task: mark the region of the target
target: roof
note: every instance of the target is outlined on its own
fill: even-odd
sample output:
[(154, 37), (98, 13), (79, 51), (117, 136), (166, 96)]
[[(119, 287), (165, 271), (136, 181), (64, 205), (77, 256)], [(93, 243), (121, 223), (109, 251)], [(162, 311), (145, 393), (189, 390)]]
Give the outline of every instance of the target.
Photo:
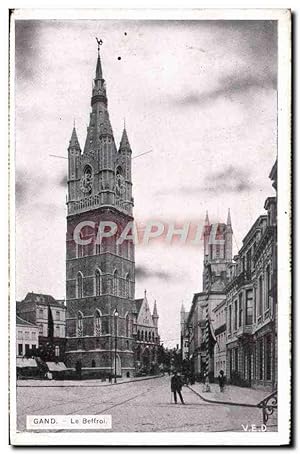
[(56, 300), (53, 296), (45, 294), (40, 294), (31, 292), (26, 295), (26, 296), (24, 300), (20, 302), (21, 304), (26, 303), (36, 303), (34, 304), (49, 306), (47, 305), (59, 307), (64, 307), (63, 300)]
[(243, 239), (243, 244), (240, 250), (239, 249), (239, 254), (246, 248), (250, 240), (251, 241), (252, 240), (255, 234), (257, 229), (261, 228), (261, 224), (262, 222), (267, 220), (267, 215), (260, 215), (253, 224), (252, 226), (246, 235)]
[(141, 298), (139, 299), (135, 299), (135, 302), (137, 314), (139, 314), (142, 304), (144, 300), (145, 299)]
[(16, 316), (16, 324), (20, 326), (20, 325), (33, 327), (38, 329), (37, 325), (34, 324), (28, 321), (23, 319), (17, 315)]
[(222, 307), (225, 305), (226, 305), (226, 298), (220, 302), (220, 303), (211, 311), (216, 312)]
[(62, 362), (46, 362), (47, 367), (50, 372), (58, 371), (62, 371), (67, 370), (67, 369), (64, 363)]
[(37, 363), (35, 359), (33, 358), (29, 358), (17, 357), (16, 360), (16, 366), (20, 368), (31, 367), (37, 367)]

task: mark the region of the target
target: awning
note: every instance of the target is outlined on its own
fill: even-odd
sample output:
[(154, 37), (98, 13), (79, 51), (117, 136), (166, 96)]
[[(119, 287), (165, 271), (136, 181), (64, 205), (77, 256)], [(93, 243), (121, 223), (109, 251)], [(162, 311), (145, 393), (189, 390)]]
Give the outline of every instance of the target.
[(20, 357), (19, 359), (17, 356), (16, 361), (16, 366), (20, 368), (24, 368), (28, 367), (35, 368), (37, 367), (37, 363), (35, 359), (33, 358), (24, 358)]
[(56, 372), (68, 370), (63, 362), (46, 362), (47, 367), (50, 372)]

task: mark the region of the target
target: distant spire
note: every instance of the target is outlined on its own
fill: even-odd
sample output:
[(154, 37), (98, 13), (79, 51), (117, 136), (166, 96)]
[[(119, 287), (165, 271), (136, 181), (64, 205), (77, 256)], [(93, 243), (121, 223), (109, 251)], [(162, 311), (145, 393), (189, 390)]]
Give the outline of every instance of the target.
[(230, 209), (228, 209), (227, 222), (226, 230), (227, 232), (231, 232), (232, 234), (232, 229), (231, 218)]
[(227, 222), (228, 223), (226, 224), (231, 226), (231, 220), (230, 207), (228, 210)]
[(145, 288), (144, 293), (144, 298), (146, 298), (147, 290)]
[(183, 303), (182, 302), (181, 308), (181, 312), (185, 312), (185, 307)]
[(208, 211), (206, 211), (205, 222), (206, 227), (208, 225), (209, 225)]
[(158, 318), (158, 314), (156, 300), (154, 302), (153, 317), (154, 317)]

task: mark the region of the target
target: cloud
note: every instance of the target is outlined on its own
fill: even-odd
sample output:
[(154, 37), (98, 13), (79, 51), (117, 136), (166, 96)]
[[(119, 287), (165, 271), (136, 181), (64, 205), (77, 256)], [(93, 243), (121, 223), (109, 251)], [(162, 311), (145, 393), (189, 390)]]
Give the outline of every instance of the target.
[(141, 279), (140, 278), (144, 279), (157, 278), (163, 280), (171, 280), (172, 278), (170, 273), (164, 271), (160, 271), (152, 270), (142, 265), (137, 265), (135, 269), (135, 275), (137, 279)]
[(213, 197), (225, 194), (229, 194), (247, 192), (256, 190), (256, 185), (251, 179), (250, 173), (247, 172), (243, 169), (230, 165), (223, 170), (211, 173), (204, 178), (204, 185), (183, 185), (177, 188), (169, 188), (166, 190), (160, 190), (156, 192), (156, 195), (163, 196), (175, 193), (182, 196), (193, 196), (198, 197), (202, 194), (206, 193)]
[(239, 193), (253, 190), (255, 186), (250, 179), (250, 174), (243, 169), (235, 167), (231, 165), (223, 170), (216, 172), (210, 174), (205, 177), (205, 184), (203, 188), (204, 192), (213, 192), (217, 194), (224, 193), (224, 192)]
[(15, 192), (16, 206), (20, 206), (24, 204), (26, 200), (28, 189), (28, 181), (24, 173), (17, 173), (16, 176)]
[(246, 94), (253, 89), (261, 89), (263, 90), (272, 89), (276, 90), (277, 82), (275, 75), (268, 73), (263, 75), (245, 74), (240, 74), (233, 73), (222, 78), (219, 82), (217, 88), (211, 90), (199, 92), (191, 92), (184, 96), (172, 99), (173, 104), (185, 107), (203, 106), (219, 99), (225, 98), (233, 100), (239, 96)]
[(43, 26), (42, 21), (34, 20), (16, 20), (15, 25), (16, 58), (16, 77), (25, 80), (32, 80), (37, 66), (40, 52), (39, 49), (40, 48), (39, 44), (40, 34)]
[(67, 184), (67, 176), (65, 173), (59, 180), (59, 186), (66, 188)]

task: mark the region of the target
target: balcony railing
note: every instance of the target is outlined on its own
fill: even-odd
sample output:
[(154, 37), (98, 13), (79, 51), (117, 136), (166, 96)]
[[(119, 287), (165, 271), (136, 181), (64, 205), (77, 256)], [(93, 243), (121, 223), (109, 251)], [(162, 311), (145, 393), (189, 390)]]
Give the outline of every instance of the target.
[(251, 325), (243, 325), (239, 327), (236, 333), (236, 336), (239, 337), (250, 335), (252, 334), (253, 330), (253, 326)]

